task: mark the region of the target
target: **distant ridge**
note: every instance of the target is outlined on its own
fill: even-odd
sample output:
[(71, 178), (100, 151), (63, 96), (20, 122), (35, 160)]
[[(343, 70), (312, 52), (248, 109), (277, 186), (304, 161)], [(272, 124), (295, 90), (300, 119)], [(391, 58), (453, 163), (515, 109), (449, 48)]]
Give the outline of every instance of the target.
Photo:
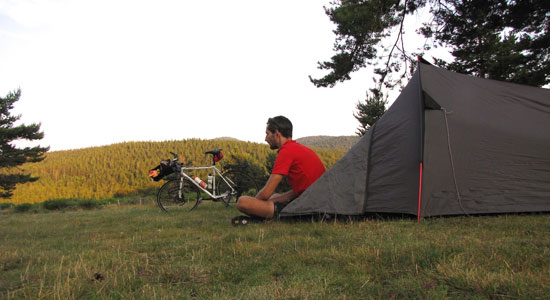
[(297, 142), (306, 146), (319, 148), (331, 150), (342, 150), (346, 151), (350, 149), (360, 138), (359, 136), (309, 136), (296, 139)]
[[(302, 137), (295, 140), (298, 142), (306, 146), (311, 147), (330, 150), (339, 150), (346, 151), (350, 149), (360, 138), (359, 136), (330, 136), (321, 135), (317, 136), (312, 136)], [(240, 142), (243, 141), (232, 137), (217, 137), (210, 140), (213, 141), (231, 141)]]
[(217, 140), (218, 141), (242, 141), (236, 138), (230, 137), (218, 137), (216, 138), (210, 139), (215, 141)]

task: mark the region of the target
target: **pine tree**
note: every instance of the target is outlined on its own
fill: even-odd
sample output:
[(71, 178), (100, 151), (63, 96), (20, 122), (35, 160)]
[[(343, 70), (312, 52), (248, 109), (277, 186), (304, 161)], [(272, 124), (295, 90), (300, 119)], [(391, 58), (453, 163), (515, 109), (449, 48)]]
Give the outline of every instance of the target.
[[(482, 77), (536, 86), (542, 86), (550, 83), (550, 56), (548, 52), (550, 45), (550, 1), (546, 0), (335, 0), (325, 10), (331, 21), (336, 24), (334, 50), (335, 54), (330, 61), (319, 62), (318, 69), (330, 71), (320, 79), (309, 78), (316, 87), (332, 87), (338, 82), (349, 80), (351, 73), (370, 65), (375, 67), (374, 75), (379, 84), (390, 88), (401, 84), (402, 80), (410, 76), (412, 61), (416, 61), (417, 51), (423, 51), (435, 47), (444, 46), (450, 48), (455, 61), (448, 63), (439, 58), (434, 58), (437, 65), (444, 66), (452, 70)], [(429, 17), (423, 25), (418, 28), (408, 28), (409, 33), (415, 30), (427, 38), (424, 49), (413, 49), (405, 43), (405, 17), (415, 14), (422, 8), (429, 8)], [(390, 41), (389, 47), (384, 46)]]
[(357, 134), (361, 136), (365, 135), (369, 128), (385, 113), (386, 109), (385, 105), (388, 103), (387, 98), (379, 89), (370, 89), (372, 96), (367, 95), (367, 99), (363, 102), (364, 103), (360, 102), (356, 105), (357, 113), (354, 113), (354, 117), (358, 120), (361, 125), (358, 129)]
[(11, 92), (4, 98), (0, 98), (0, 170), (5, 170), (0, 175), (0, 198), (9, 198), (17, 184), (32, 182), (38, 180), (38, 177), (33, 177), (29, 174), (23, 174), (20, 170), (15, 168), (29, 162), (38, 162), (44, 159), (44, 155), (50, 148), (37, 146), (33, 147), (17, 148), (13, 143), (14, 141), (23, 140), (33, 141), (42, 139), (44, 135), (40, 130), (41, 124), (34, 123), (29, 125), (14, 125), (21, 117), (21, 115), (13, 116), (10, 112), (13, 108), (13, 104), (18, 101), (21, 95), (20, 88), (16, 92)]
[(428, 26), (422, 28), (423, 34), (434, 39), (444, 45), (451, 46), (451, 54), (456, 58), (451, 64), (439, 59), (435, 60), (438, 65), (457, 72), (470, 74), (480, 77), (536, 86), (543, 86), (550, 83), (550, 58), (549, 54), (550, 40), (550, 2), (546, 0), (517, 0), (513, 1), (495, 0), (446, 0), (446, 5), (434, 10), (434, 22)]

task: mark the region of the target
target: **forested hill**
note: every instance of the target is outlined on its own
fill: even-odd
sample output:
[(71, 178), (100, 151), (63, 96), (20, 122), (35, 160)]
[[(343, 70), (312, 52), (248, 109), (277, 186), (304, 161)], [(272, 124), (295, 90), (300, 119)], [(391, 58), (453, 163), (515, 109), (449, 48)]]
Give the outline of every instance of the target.
[[(98, 199), (109, 198), (119, 194), (126, 194), (149, 188), (160, 187), (160, 183), (151, 182), (148, 176), (148, 170), (156, 166), (161, 160), (171, 158), (170, 151), (177, 153), (186, 165), (196, 166), (209, 164), (208, 158), (204, 156), (205, 151), (222, 148), (225, 157), (219, 164), (245, 160), (264, 170), (268, 155), (273, 152), (265, 143), (261, 144), (223, 139), (209, 140), (190, 139), (179, 141), (153, 142), (132, 142), (122, 143), (106, 146), (63, 151), (48, 152), (44, 161), (38, 163), (26, 164), (21, 169), (41, 178), (35, 182), (17, 186), (13, 197), (7, 201), (15, 203), (26, 203), (41, 202), (49, 199), (72, 198)], [(341, 157), (346, 151), (331, 150), (314, 148), (327, 168), (333, 165)], [(202, 178), (206, 174), (199, 174)]]
[(298, 138), (297, 141), (298, 142), (309, 147), (315, 147), (325, 149), (332, 149), (348, 151), (360, 138), (359, 136), (310, 136), (308, 137)]

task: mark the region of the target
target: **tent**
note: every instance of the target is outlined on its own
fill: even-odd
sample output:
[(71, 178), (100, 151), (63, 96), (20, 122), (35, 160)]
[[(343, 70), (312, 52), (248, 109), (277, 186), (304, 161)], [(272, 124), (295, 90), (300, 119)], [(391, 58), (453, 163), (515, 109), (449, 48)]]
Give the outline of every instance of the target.
[(550, 90), (474, 77), (456, 73), (419, 62), (416, 72), (402, 92), (388, 110), (348, 152), (299, 197), (282, 210), (281, 216), (317, 214), (362, 215), (369, 213), (397, 213), (415, 215), (418, 219), (429, 216), (550, 211)]

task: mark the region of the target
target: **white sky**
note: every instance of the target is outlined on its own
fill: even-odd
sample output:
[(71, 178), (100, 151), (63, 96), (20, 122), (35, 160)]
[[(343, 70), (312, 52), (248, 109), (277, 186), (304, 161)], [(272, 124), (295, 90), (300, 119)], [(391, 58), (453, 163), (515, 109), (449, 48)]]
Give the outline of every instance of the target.
[(39, 144), (58, 150), (104, 145), (126, 141), (157, 141), (196, 138), (206, 139), (228, 136), (247, 141), (263, 142), (266, 120), (272, 116), (285, 115), (294, 123), (294, 138), (315, 135), (354, 135), (359, 124), (353, 116), (356, 103), (364, 100), (366, 90), (372, 85), (371, 74), (368, 70), (353, 73), (351, 81), (340, 83), (334, 88), (317, 88), (309, 82), (308, 74), (318, 79), (323, 73), (317, 69), (317, 62), (331, 59), (334, 40), (333, 24), (324, 13), (323, 5), (329, 5), (329, 0), (269, 1), (245, 0), (228, 1), (112, 0), (0, 0), (0, 94), (3, 98), (9, 91), (21, 88), (22, 95), (13, 112), (21, 114), (23, 123), (41, 122), (45, 137)]

